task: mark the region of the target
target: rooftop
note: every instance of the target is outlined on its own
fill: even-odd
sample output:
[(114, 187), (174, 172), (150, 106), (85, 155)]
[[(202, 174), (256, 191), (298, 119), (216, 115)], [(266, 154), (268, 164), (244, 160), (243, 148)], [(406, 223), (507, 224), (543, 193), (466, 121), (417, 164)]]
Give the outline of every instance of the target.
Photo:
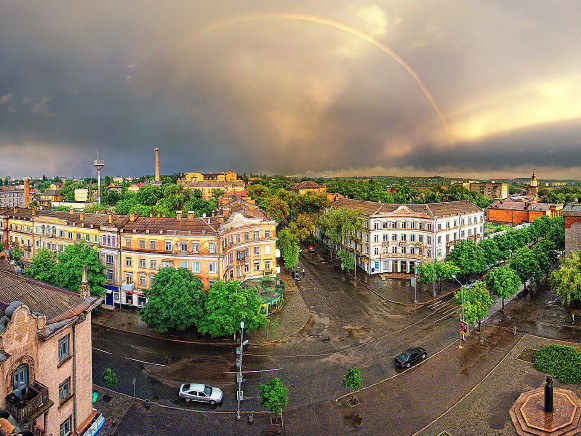
[(481, 212), (483, 210), (468, 201), (457, 201), (437, 203), (421, 204), (400, 204), (384, 203), (350, 199), (346, 198), (338, 198), (330, 204), (332, 208), (342, 208), (358, 210), (365, 216), (412, 216), (426, 218), (433, 218)]

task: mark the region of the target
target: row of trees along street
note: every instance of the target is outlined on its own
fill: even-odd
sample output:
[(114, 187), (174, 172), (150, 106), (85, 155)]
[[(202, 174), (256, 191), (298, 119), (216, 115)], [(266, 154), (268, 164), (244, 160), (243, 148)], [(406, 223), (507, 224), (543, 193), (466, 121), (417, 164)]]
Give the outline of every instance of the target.
[[(545, 216), (535, 220), (526, 228), (510, 230), (498, 236), (485, 239), (477, 243), (471, 240), (463, 240), (458, 242), (448, 256), (445, 262), (427, 262), (418, 266), (419, 281), (426, 284), (453, 279), (457, 274), (466, 277), (475, 273), (484, 274), (484, 281), (478, 282), (470, 287), (463, 287), (463, 291), (458, 291), (455, 295), (457, 302), (464, 305), (464, 318), (470, 324), (479, 323), (486, 315), (488, 309), (493, 303), (490, 293), (501, 299), (504, 311), (504, 300), (517, 293), (522, 284), (532, 283), (539, 284), (555, 265), (564, 247), (564, 219), (560, 217), (550, 218)], [(560, 297), (565, 305), (568, 299)]]

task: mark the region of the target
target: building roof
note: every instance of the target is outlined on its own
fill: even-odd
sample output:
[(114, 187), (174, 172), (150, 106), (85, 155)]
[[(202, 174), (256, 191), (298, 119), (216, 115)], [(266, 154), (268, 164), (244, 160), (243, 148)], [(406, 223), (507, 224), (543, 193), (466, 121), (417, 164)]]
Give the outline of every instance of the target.
[(500, 200), (496, 200), (488, 207), (489, 209), (508, 210), (523, 210), (544, 211), (548, 211), (554, 208), (561, 206), (561, 204), (547, 203), (540, 203), (520, 201)]
[(358, 210), (365, 216), (404, 216), (428, 218), (436, 218), (481, 212), (483, 210), (468, 201), (458, 201), (423, 204), (400, 204), (384, 203), (350, 199), (346, 198), (338, 198), (331, 203), (331, 208), (342, 208)]
[(310, 181), (304, 181), (297, 183), (295, 183), (290, 190), (297, 191), (301, 189), (319, 189), (324, 188), (327, 186), (325, 185), (321, 185), (313, 181), (308, 180)]
[(168, 217), (138, 217), (133, 221), (128, 221), (123, 228), (123, 233), (147, 233), (173, 235), (195, 235), (204, 236), (217, 234), (219, 226), (223, 221), (221, 217), (170, 218)]
[(569, 203), (564, 206), (563, 210), (563, 214), (566, 215), (573, 216), (577, 216), (581, 215), (581, 203)]
[(60, 193), (58, 190), (45, 190), (41, 195), (53, 196), (57, 196), (61, 194)]
[(240, 180), (225, 181), (211, 180), (205, 180), (201, 181), (180, 181), (179, 183), (185, 187), (198, 188), (208, 187), (209, 188), (215, 187), (238, 186), (245, 186), (244, 181)]
[(130, 218), (122, 215), (111, 215), (111, 223), (109, 223), (109, 215), (103, 214), (77, 212), (57, 211), (26, 208), (16, 207), (5, 210), (2, 214), (7, 215), (15, 219), (20, 219), (27, 220), (38, 219), (44, 217), (50, 217), (62, 220), (67, 224), (78, 226), (91, 227), (109, 226), (122, 227)]
[(95, 297), (84, 298), (79, 293), (56, 287), (50, 285), (27, 277), (0, 270), (0, 302), (3, 306), (8, 305), (14, 301), (19, 301), (27, 305), (31, 311), (45, 315), (48, 323), (57, 322), (69, 318), (93, 307), (100, 303), (101, 298)]

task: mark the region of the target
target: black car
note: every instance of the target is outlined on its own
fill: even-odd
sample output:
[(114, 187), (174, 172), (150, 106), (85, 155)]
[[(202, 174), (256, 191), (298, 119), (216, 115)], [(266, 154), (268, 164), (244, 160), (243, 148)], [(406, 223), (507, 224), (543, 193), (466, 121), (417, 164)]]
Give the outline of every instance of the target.
[(409, 368), (412, 364), (421, 359), (425, 359), (427, 355), (426, 350), (420, 347), (412, 348), (408, 349), (400, 354), (394, 359), (396, 366)]
[(297, 271), (293, 271), (292, 273), (292, 277), (297, 281), (300, 281), (301, 280), (301, 276), (299, 272)]

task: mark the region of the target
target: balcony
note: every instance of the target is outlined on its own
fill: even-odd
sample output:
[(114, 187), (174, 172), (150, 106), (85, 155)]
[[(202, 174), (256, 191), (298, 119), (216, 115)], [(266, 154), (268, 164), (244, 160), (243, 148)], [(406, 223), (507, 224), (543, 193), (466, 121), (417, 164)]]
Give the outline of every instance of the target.
[(49, 410), (53, 403), (49, 398), (47, 387), (36, 381), (28, 385), (25, 392), (20, 399), (12, 391), (6, 398), (6, 409), (20, 425), (27, 426), (44, 413)]

